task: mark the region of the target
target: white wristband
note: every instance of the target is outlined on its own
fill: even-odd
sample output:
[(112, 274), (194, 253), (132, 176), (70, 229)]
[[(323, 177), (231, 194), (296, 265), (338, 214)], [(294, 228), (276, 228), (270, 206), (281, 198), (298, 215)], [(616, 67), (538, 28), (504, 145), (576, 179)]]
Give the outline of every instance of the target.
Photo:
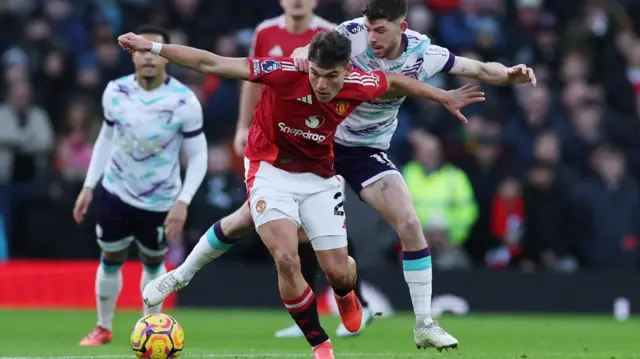
[(152, 47), (150, 51), (150, 52), (154, 54), (158, 54), (161, 52), (162, 48), (162, 43), (154, 42), (152, 42)]

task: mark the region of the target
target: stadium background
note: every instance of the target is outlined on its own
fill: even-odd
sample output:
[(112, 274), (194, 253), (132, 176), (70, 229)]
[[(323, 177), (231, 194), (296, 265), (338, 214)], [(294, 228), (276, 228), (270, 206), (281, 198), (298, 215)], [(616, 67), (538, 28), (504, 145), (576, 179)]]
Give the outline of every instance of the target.
[[(525, 62), (536, 70), (538, 86), (499, 87), (483, 86), (488, 102), (463, 110), (471, 122), (464, 128), (441, 107), (409, 98), (403, 105), (391, 150), (397, 164), (414, 170), (409, 184), (422, 201), (415, 202), (434, 252), (436, 308), (457, 312), (548, 312), (611, 313), (616, 298), (627, 298), (634, 313), (640, 311), (640, 286), (638, 282), (640, 219), (640, 0), (412, 0), (408, 20), (411, 28), (429, 35), (434, 43), (468, 57), (512, 65)], [(281, 13), (277, 0), (0, 0), (0, 101), (0, 307), (90, 309), (94, 306), (94, 279), (99, 250), (95, 242), (93, 217), (80, 227), (72, 221), (71, 210), (83, 181), (101, 122), (100, 97), (107, 81), (133, 72), (129, 55), (119, 49), (114, 37), (146, 22), (171, 29), (173, 42), (203, 48), (228, 56), (245, 56), (256, 24)], [(240, 160), (230, 148), (238, 112), (239, 82), (195, 73), (171, 65), (168, 72), (193, 88), (203, 104), (206, 136), (210, 147), (209, 172), (190, 209), (184, 238), (172, 242), (167, 262), (179, 263), (210, 224), (237, 208), (245, 200)], [(254, 233), (205, 270), (177, 297), (178, 306), (279, 308), (273, 264)], [(392, 230), (351, 192), (347, 204), (350, 239), (356, 243), (361, 274), (374, 304), (386, 313), (411, 309), (398, 261), (398, 241)], [(317, 14), (337, 23), (358, 16), (362, 0), (320, 0)], [(454, 195), (465, 188), (448, 188), (449, 181), (433, 175), (443, 163), (457, 167), (473, 192), (473, 201), (460, 201)], [(123, 308), (138, 309), (139, 263), (125, 265), (125, 288), (119, 302)], [(439, 74), (429, 81), (434, 87), (455, 88), (469, 81)], [(30, 115), (18, 120), (22, 127), (10, 129), (6, 122), (23, 107)], [(440, 194), (438, 205), (425, 206), (431, 192)], [(25, 142), (17, 147), (7, 140), (17, 132)], [(623, 318), (626, 300), (617, 300), (619, 313)], [(29, 316), (22, 312), (9, 317), (19, 321)]]

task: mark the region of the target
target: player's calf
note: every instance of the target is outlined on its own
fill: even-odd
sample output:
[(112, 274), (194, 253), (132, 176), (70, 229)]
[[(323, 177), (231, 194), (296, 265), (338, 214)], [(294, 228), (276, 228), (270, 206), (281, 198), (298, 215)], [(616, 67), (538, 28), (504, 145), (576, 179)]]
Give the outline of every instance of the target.
[(232, 246), (233, 240), (226, 236), (223, 231), (221, 221), (217, 221), (214, 225), (210, 227), (200, 239), (183, 264), (176, 269), (168, 273), (160, 275), (150, 281), (142, 290), (142, 298), (147, 306), (156, 306), (163, 302), (170, 294), (186, 287), (197, 271), (207, 264), (227, 251)]
[(261, 238), (271, 253), (276, 263), (280, 293), (285, 306), (311, 346), (317, 347), (329, 340), (328, 336), (320, 324), (315, 296), (311, 288), (302, 275), (299, 257), (297, 251), (298, 247), (297, 226), (294, 222), (288, 219), (277, 219), (263, 224), (258, 229)]
[[(141, 258), (143, 265), (143, 271), (140, 283), (141, 293), (143, 293), (146, 286), (152, 281), (166, 274), (166, 268), (164, 264), (164, 257), (154, 257), (146, 255), (142, 252)], [(162, 303), (152, 306), (144, 305), (144, 315), (155, 314), (161, 313)]]
[(347, 249), (346, 236), (343, 241), (341, 236), (318, 237), (312, 240), (319, 262), (333, 289), (343, 325), (349, 332), (354, 333), (361, 329), (363, 313), (361, 303), (355, 294), (354, 289), (356, 284), (357, 272), (355, 260), (348, 256)]
[(216, 222), (201, 238), (187, 258), (184, 263), (177, 268), (176, 272), (186, 285), (201, 268), (215, 259), (222, 255), (233, 246), (237, 238), (253, 230), (254, 226), (249, 207), (246, 202), (237, 210), (232, 214)]
[(116, 302), (122, 288), (123, 282), (121, 268), (126, 258), (126, 250), (119, 252), (103, 252), (101, 257), (100, 264), (97, 270), (96, 275), (95, 289), (98, 315), (98, 322), (96, 328), (80, 341), (80, 346), (96, 346), (110, 343), (112, 338), (112, 324), (116, 307)]

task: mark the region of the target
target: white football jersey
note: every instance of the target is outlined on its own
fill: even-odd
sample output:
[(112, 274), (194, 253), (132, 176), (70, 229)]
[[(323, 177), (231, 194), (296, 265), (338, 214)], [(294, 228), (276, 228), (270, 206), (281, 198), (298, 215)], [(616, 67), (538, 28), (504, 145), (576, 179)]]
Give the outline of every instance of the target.
[[(352, 48), (351, 59), (353, 65), (362, 70), (370, 71), (377, 70), (405, 75), (424, 82), (432, 76), (441, 71), (449, 71), (456, 57), (445, 48), (430, 44), (430, 39), (425, 35), (407, 29), (403, 35), (406, 46), (404, 53), (398, 59), (390, 60), (376, 58), (369, 44), (363, 18), (358, 18), (341, 24), (334, 30), (350, 39)], [(385, 96), (375, 100), (362, 103), (339, 126), (336, 133), (335, 140), (339, 144), (347, 146), (367, 146), (385, 150), (389, 148), (392, 137), (397, 127), (397, 116), (399, 108), (404, 101), (405, 97)]]
[(114, 127), (114, 134), (112, 152), (102, 180), (104, 188), (118, 196), (125, 203), (144, 210), (160, 212), (169, 211), (174, 204), (182, 186), (179, 157), (183, 139), (202, 134), (203, 118), (201, 104), (193, 92), (186, 86), (174, 78), (168, 77), (163, 85), (151, 91), (144, 90), (135, 79), (135, 75), (129, 75), (110, 82), (104, 92), (102, 102), (106, 122)]

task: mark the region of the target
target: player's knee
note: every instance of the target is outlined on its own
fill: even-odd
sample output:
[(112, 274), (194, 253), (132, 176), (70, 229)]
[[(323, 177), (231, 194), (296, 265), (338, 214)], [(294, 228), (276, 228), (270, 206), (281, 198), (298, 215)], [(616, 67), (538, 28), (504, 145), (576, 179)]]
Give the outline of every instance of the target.
[(143, 265), (145, 271), (149, 273), (156, 273), (160, 271), (164, 266), (164, 257), (156, 257), (143, 254), (140, 255), (140, 260), (142, 261)]
[(273, 254), (274, 259), (276, 263), (277, 268), (280, 275), (285, 278), (292, 277), (297, 273), (301, 272), (301, 268), (300, 259), (298, 255), (295, 251), (287, 250), (276, 250)]
[(101, 266), (105, 272), (110, 273), (119, 271), (124, 263), (126, 259), (126, 252), (122, 253), (123, 252), (103, 252), (101, 258)]

